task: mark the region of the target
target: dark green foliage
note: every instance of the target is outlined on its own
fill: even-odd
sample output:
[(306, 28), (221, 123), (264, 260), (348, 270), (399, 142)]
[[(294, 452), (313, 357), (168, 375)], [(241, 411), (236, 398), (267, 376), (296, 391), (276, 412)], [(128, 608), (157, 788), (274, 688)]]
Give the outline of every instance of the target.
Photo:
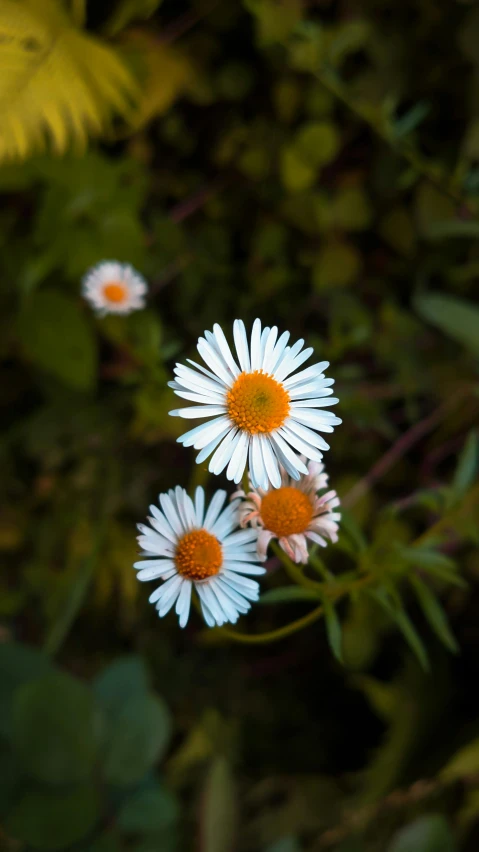
[[(479, 306), (479, 121), (477, 114), (479, 11), (475, 4), (366, 0), (361, 5), (293, 0), (162, 0), (62, 1), (96, 36), (110, 41), (141, 76), (145, 116), (134, 128), (118, 123), (109, 138), (63, 157), (45, 156), (0, 166), (0, 396), (2, 431), (0, 438), (0, 847), (9, 851), (119, 852), (477, 852), (479, 821), (478, 635), (479, 518)], [(196, 338), (218, 321), (230, 339), (232, 320), (241, 316), (249, 326), (256, 316), (314, 347), (316, 360), (329, 360), (342, 419), (323, 461), (343, 504), (339, 543), (311, 550), (308, 567), (281, 564), (272, 550), (261, 601), (229, 634), (206, 630), (195, 610), (181, 632), (172, 613), (160, 622), (131, 566), (137, 557), (136, 526), (158, 494), (176, 485), (227, 488), (174, 441), (185, 425), (167, 415), (178, 404), (168, 385), (175, 361), (196, 358)], [(81, 296), (81, 280), (90, 266), (108, 258), (132, 263), (149, 281), (148, 307), (126, 317), (96, 317)], [(144, 56), (130, 49), (137, 36), (153, 39), (152, 77), (148, 83)], [(0, 8), (0, 51), (8, 50), (8, 40)]]

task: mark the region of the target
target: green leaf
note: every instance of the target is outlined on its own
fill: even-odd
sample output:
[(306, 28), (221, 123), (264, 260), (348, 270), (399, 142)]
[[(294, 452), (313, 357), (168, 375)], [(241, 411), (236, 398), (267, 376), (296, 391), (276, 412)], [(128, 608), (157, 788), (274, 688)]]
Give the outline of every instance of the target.
[(410, 647), (417, 657), (422, 667), (425, 671), (429, 671), (429, 663), (426, 650), (421, 640), (409, 618), (404, 610), (396, 605), (389, 597), (387, 592), (383, 589), (375, 589), (370, 591), (370, 594), (389, 615), (399, 628)]
[(429, 814), (419, 818), (399, 831), (388, 848), (387, 852), (457, 852), (457, 846), (445, 817), (439, 814)]
[(9, 815), (6, 821), (7, 832), (14, 838), (27, 844), (34, 849), (45, 850), (62, 850), (81, 840), (89, 832), (93, 829), (99, 818), (99, 805), (97, 791), (91, 786), (82, 786), (69, 791), (45, 792), (26, 792)]
[(320, 598), (318, 594), (314, 590), (291, 585), (291, 586), (281, 587), (269, 590), (261, 594), (260, 601), (261, 604), (274, 604), (287, 602), (310, 601), (318, 602)]
[(474, 220), (447, 219), (442, 221), (432, 222), (429, 225), (427, 231), (427, 238), (433, 241), (441, 241), (447, 238), (455, 238), (476, 239), (479, 235), (479, 222)]
[(13, 697), (16, 690), (25, 683), (49, 672), (52, 668), (50, 660), (39, 650), (33, 647), (12, 642), (0, 643), (0, 734), (8, 738), (12, 732)]
[(339, 662), (343, 664), (342, 647), (342, 631), (340, 622), (334, 606), (326, 597), (323, 597), (322, 601), (324, 612), (327, 640), (334, 655)]
[(355, 553), (363, 553), (367, 548), (367, 541), (354, 515), (342, 506), (341, 507), (341, 535), (346, 534), (349, 539), (354, 546)]
[(149, 677), (144, 661), (140, 656), (128, 655), (118, 658), (95, 678), (93, 682), (93, 690), (97, 699), (107, 714), (112, 715), (118, 714), (132, 695), (138, 695), (147, 696), (150, 690)]
[(170, 714), (164, 702), (159, 697), (138, 694), (130, 697), (111, 724), (106, 750), (104, 770), (105, 777), (112, 785), (127, 786), (139, 782), (148, 770), (152, 768), (165, 752), (170, 737), (171, 727)]
[(140, 835), (161, 832), (177, 820), (178, 814), (178, 805), (174, 796), (165, 788), (158, 784), (141, 790), (129, 797), (118, 813), (117, 823), (120, 828), (127, 833)]
[(415, 591), (420, 604), (425, 616), (433, 630), (446, 647), (453, 652), (457, 653), (459, 648), (455, 638), (451, 631), (446, 615), (441, 605), (429, 587), (416, 575), (411, 575), (409, 579)]
[(479, 771), (479, 738), (476, 738), (457, 751), (441, 771), (441, 777), (448, 781), (463, 779), (468, 776), (476, 776)]
[(479, 434), (475, 431), (471, 431), (468, 436), (458, 460), (457, 467), (454, 476), (452, 486), (454, 492), (458, 498), (463, 496), (473, 483), (477, 476), (479, 467)]
[(229, 762), (223, 756), (217, 756), (211, 765), (207, 776), (203, 793), (203, 806), (200, 821), (200, 846), (203, 852), (230, 852), (234, 845), (237, 827), (237, 798), (234, 780)]
[(291, 192), (299, 192), (309, 188), (314, 184), (316, 177), (316, 169), (304, 161), (299, 151), (293, 145), (282, 148), (280, 164), (281, 179), (285, 188)]
[(431, 105), (426, 101), (421, 101), (416, 104), (402, 116), (395, 121), (393, 128), (393, 135), (396, 140), (402, 139), (418, 127), (431, 111)]
[(447, 335), (455, 340), (471, 351), (475, 355), (479, 355), (479, 308), (472, 302), (444, 294), (425, 293), (417, 296), (414, 303), (415, 308), (422, 318), (439, 328)]
[(84, 391), (93, 389), (96, 380), (97, 358), (96, 341), (90, 325), (85, 318), (78, 304), (61, 294), (53, 291), (40, 291), (32, 296), (26, 303), (19, 317), (18, 331), (21, 342), (29, 358), (41, 369), (46, 371), (73, 388)]
[(20, 687), (15, 696), (13, 722), (15, 743), (25, 768), (33, 779), (50, 783), (61, 784), (78, 782), (86, 779), (92, 770), (97, 754), (99, 720), (91, 693), (84, 684), (67, 674), (53, 672)]

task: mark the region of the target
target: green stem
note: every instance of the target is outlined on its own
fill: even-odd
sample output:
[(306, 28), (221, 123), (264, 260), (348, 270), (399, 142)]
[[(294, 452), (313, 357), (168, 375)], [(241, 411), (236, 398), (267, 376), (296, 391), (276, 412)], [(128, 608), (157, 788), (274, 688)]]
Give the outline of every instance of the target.
[(297, 632), (310, 625), (321, 618), (323, 614), (323, 607), (319, 606), (303, 617), (283, 627), (272, 631), (259, 634), (248, 634), (222, 627), (217, 630), (218, 635), (224, 636), (242, 644), (263, 644), (278, 641)]
[(305, 588), (323, 592), (324, 584), (312, 580), (305, 576), (304, 571), (295, 564), (279, 545), (278, 542), (273, 540), (270, 544), (271, 549), (279, 560), (280, 560), (287, 574), (294, 583)]

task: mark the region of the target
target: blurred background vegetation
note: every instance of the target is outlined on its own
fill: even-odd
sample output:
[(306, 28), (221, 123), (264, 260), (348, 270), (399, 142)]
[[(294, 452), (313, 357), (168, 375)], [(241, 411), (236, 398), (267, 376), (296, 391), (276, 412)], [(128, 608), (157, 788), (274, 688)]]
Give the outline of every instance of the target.
[[(358, 0), (0, 0), (1, 521), (0, 636), (0, 848), (14, 852), (34, 850), (177, 852), (475, 852), (479, 847), (479, 596), (478, 385), (479, 171), (479, 6), (474, 2)], [(330, 359), (344, 424), (335, 431), (325, 463), (345, 509), (340, 541), (315, 566), (337, 607), (329, 617), (282, 639), (281, 627), (306, 616), (314, 604), (284, 589), (289, 582), (273, 557), (265, 598), (238, 626), (247, 639), (206, 630), (197, 617), (181, 632), (173, 614), (160, 622), (134, 575), (135, 526), (158, 493), (175, 485), (217, 487), (175, 442), (181, 424), (166, 415), (174, 400), (166, 385), (176, 358), (192, 357), (197, 336), (220, 321), (228, 336), (236, 316), (250, 323), (256, 317), (306, 338), (319, 359)], [(95, 318), (80, 296), (80, 279), (91, 265), (109, 258), (131, 262), (150, 282), (149, 308), (128, 317)]]

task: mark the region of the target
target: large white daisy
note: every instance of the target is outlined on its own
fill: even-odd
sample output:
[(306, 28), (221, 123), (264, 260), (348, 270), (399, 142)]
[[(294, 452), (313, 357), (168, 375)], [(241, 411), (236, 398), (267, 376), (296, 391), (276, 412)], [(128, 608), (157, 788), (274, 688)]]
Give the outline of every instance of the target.
[(222, 512), (227, 493), (219, 489), (213, 497), (205, 514), (205, 498), (203, 488), (196, 488), (194, 502), (180, 486), (158, 497), (161, 509), (154, 505), (150, 506), (151, 515), (148, 519), (152, 527), (139, 524), (138, 542), (143, 549), (143, 559), (133, 564), (140, 581), (160, 579), (164, 582), (149, 596), (150, 603), (155, 603), (160, 617), (164, 616), (175, 604), (180, 626), (185, 627), (189, 616), (192, 588), (196, 588), (205, 622), (211, 627), (229, 622), (235, 623), (241, 613), (246, 613), (259, 595), (259, 584), (245, 575), (259, 575), (265, 573), (265, 569), (257, 564), (257, 530), (239, 530), (239, 500), (232, 501)]
[(82, 290), (85, 298), (99, 314), (128, 314), (145, 306), (145, 296), (147, 292), (147, 284), (143, 277), (129, 264), (123, 264), (116, 261), (105, 261), (98, 264), (87, 272), (82, 282)]
[(342, 420), (324, 408), (339, 401), (331, 397), (333, 380), (324, 377), (327, 360), (294, 373), (314, 353), (312, 348), (303, 349), (304, 339), (288, 346), (289, 331), (278, 337), (278, 327), (261, 329), (261, 320), (255, 319), (249, 344), (243, 321), (235, 320), (233, 330), (237, 361), (233, 355), (221, 327), (217, 324), (198, 341), (197, 349), (207, 368), (189, 360), (193, 368), (179, 364), (175, 366), (175, 381), (169, 383), (177, 395), (198, 404), (174, 410), (169, 414), (186, 418), (213, 417), (209, 421), (189, 431), (177, 440), (200, 451), (196, 459), (199, 464), (213, 453), (208, 467), (212, 473), (219, 474), (226, 468), (226, 477), (239, 484), (248, 461), (253, 487), (266, 489), (270, 482), (275, 488), (281, 485), (280, 463), (293, 479), (298, 480), (301, 474), (307, 474), (307, 469), (299, 454), (315, 461), (321, 461), (322, 451), (330, 448), (319, 432), (331, 432)]

